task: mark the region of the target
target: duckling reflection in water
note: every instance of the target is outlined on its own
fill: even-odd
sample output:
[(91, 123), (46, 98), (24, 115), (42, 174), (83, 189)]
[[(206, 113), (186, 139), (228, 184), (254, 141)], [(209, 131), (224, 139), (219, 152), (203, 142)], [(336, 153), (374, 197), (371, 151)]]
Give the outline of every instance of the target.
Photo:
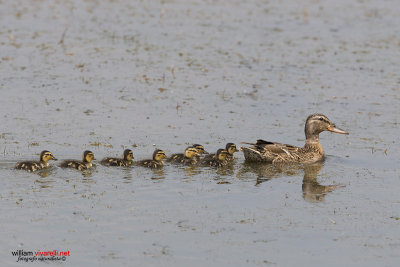
[(197, 149), (191, 146), (192, 147), (187, 147), (184, 152), (184, 153), (175, 154), (168, 158), (167, 161), (168, 162), (178, 164), (191, 165), (195, 165), (197, 164), (197, 160), (196, 155), (197, 157), (198, 153)]
[(49, 163), (47, 163), (51, 160), (57, 160), (53, 155), (52, 153), (46, 150), (45, 150), (41, 152), (39, 161), (26, 161), (20, 162), (15, 165), (15, 169), (19, 169), (24, 170), (30, 172), (36, 172), (34, 171), (45, 169), (49, 167)]
[(324, 151), (319, 141), (319, 134), (324, 131), (328, 131), (341, 134), (347, 134), (349, 133), (338, 128), (325, 116), (321, 114), (313, 114), (307, 117), (305, 125), (305, 133), (306, 139), (304, 147), (298, 147), (290, 145), (260, 140), (255, 143), (244, 143), (247, 144), (253, 145), (253, 147), (242, 147), (245, 159), (248, 161), (278, 163), (312, 163), (324, 160)]
[(164, 164), (163, 160), (164, 160), (166, 156), (164, 151), (159, 149), (157, 149), (153, 152), (153, 156), (152, 159), (148, 159), (139, 161), (134, 165), (141, 166), (151, 168), (160, 168), (164, 166)]
[(60, 165), (60, 167), (67, 168), (73, 168), (81, 171), (90, 169), (93, 167), (92, 160), (95, 160), (94, 153), (88, 150), (85, 150), (82, 157), (82, 161), (76, 160), (67, 160), (63, 161)]
[(100, 162), (102, 165), (109, 166), (132, 166), (134, 157), (133, 158), (133, 154), (132, 150), (128, 149), (125, 149), (123, 153), (123, 158), (117, 158), (109, 157), (105, 158)]
[(216, 156), (212, 158), (208, 159), (206, 158), (202, 160), (201, 159), (200, 165), (203, 166), (218, 167), (222, 167), (227, 165), (227, 163), (226, 159), (228, 155), (228, 152), (224, 149), (220, 149), (216, 152)]

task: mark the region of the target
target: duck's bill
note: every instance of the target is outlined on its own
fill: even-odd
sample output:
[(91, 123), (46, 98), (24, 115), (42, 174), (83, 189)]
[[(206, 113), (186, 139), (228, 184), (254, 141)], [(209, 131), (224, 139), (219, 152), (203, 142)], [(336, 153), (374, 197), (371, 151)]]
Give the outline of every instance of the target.
[(204, 150), (203, 154), (208, 154), (210, 153)]
[(328, 127), (328, 131), (335, 132), (333, 133), (345, 134), (349, 134), (348, 132), (338, 128), (336, 126), (332, 125), (331, 125), (329, 126)]
[(54, 157), (51, 159), (57, 161), (58, 159)]

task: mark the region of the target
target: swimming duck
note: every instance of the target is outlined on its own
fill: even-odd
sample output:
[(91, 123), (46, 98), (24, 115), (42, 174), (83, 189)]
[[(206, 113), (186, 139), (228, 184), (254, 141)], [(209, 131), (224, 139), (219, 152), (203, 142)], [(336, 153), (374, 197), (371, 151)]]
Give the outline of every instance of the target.
[(228, 161), (233, 161), (234, 159), (234, 154), (235, 152), (239, 152), (239, 151), (234, 143), (227, 143), (226, 145), (226, 149), (228, 153), (227, 158)]
[(214, 157), (209, 158), (204, 158), (200, 163), (201, 167), (202, 166), (221, 167), (226, 165), (227, 163), (226, 158), (227, 160), (228, 152), (224, 149), (218, 149)]
[(15, 169), (19, 169), (29, 171), (27, 172), (32, 172), (49, 167), (49, 165), (48, 161), (51, 160), (57, 160), (53, 155), (52, 153), (46, 150), (45, 150), (41, 152), (39, 161), (26, 161), (20, 162), (15, 165)]
[(83, 154), (82, 161), (76, 160), (67, 160), (63, 161), (60, 165), (60, 167), (69, 168), (74, 168), (81, 171), (81, 170), (85, 170), (90, 169), (93, 167), (92, 160), (95, 160), (94, 155), (94, 153), (88, 150), (85, 150)]
[(194, 147), (198, 152), (198, 154), (208, 154), (207, 150), (206, 152), (203, 145), (197, 144), (193, 144), (192, 147)]
[(196, 156), (195, 154), (195, 157), (198, 163), (201, 159), (203, 157), (201, 156), (205, 154), (209, 154), (206, 150), (205, 152), (204, 146), (199, 144), (193, 144), (192, 147), (196, 149), (198, 152)]
[(244, 143), (247, 144), (253, 145), (253, 147), (243, 147), (241, 148), (247, 161), (267, 162), (274, 163), (312, 163), (320, 161), (324, 159), (324, 151), (319, 141), (319, 134), (324, 131), (329, 131), (341, 134), (349, 134), (349, 133), (336, 127), (325, 115), (319, 114), (313, 114), (307, 117), (305, 125), (305, 133), (306, 139), (304, 147), (298, 147), (290, 145), (261, 140), (257, 140), (256, 144), (250, 143)]
[(102, 165), (109, 166), (131, 166), (133, 163), (133, 154), (132, 150), (128, 149), (125, 149), (123, 153), (123, 158), (117, 158), (109, 157), (105, 158), (100, 162)]
[(164, 166), (164, 164), (163, 160), (165, 157), (166, 156), (164, 151), (159, 149), (158, 149), (154, 151), (152, 159), (149, 159), (136, 162), (136, 165), (145, 167), (154, 168), (160, 168)]
[[(234, 153), (239, 151), (234, 143), (227, 143), (226, 146), (225, 150), (229, 153), (228, 154), (226, 158), (227, 161), (233, 161), (234, 157)], [(216, 157), (214, 156), (217, 154), (209, 154), (203, 158), (209, 160)]]
[(196, 155), (198, 154), (198, 150), (192, 146), (186, 148), (184, 153), (175, 154), (168, 158), (166, 162), (182, 164), (187, 165), (194, 165), (198, 162), (197, 161)]

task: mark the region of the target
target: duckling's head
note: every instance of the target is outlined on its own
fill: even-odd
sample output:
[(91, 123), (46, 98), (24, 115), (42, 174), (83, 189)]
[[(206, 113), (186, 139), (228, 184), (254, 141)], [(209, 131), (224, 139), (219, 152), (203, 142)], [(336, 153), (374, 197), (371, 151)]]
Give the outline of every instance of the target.
[(83, 157), (83, 161), (86, 162), (91, 163), (92, 160), (95, 160), (94, 153), (88, 150), (86, 150), (85, 152), (84, 150)]
[(57, 160), (53, 155), (52, 153), (46, 150), (45, 150), (41, 152), (40, 156), (40, 160), (46, 163), (50, 160)]
[(224, 161), (226, 158), (228, 154), (227, 150), (223, 149), (218, 149), (216, 153), (217, 159), (220, 161)]
[(325, 115), (319, 114), (312, 114), (307, 118), (305, 126), (305, 131), (306, 139), (310, 141), (318, 141), (318, 136), (321, 132), (326, 131), (330, 131), (335, 133), (344, 134), (349, 134), (348, 132), (340, 129), (335, 126)]
[(198, 154), (209, 154), (206, 150), (205, 152), (204, 146), (199, 144), (193, 144), (192, 147), (196, 149), (198, 152)]
[(123, 155), (124, 160), (128, 160), (129, 161), (133, 159), (134, 157), (133, 158), (133, 154), (132, 150), (128, 149), (125, 149)]
[(185, 153), (185, 157), (190, 159), (197, 155), (198, 154), (198, 150), (195, 148), (191, 146), (192, 147), (187, 147), (185, 150), (184, 155)]
[(226, 151), (231, 155), (235, 154), (234, 153), (234, 152), (238, 152), (239, 151), (234, 143), (227, 143), (226, 146)]
[(153, 156), (153, 160), (158, 161), (158, 162), (163, 160), (166, 156), (164, 151), (159, 149), (158, 149), (154, 151)]

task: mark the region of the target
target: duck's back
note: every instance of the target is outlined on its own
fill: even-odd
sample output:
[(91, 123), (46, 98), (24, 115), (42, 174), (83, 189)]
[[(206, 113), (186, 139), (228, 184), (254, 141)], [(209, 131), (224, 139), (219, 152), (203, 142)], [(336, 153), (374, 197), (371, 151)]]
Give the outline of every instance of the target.
[(23, 161), (25, 162), (20, 162), (15, 165), (15, 169), (19, 169), (28, 171), (29, 172), (33, 172), (37, 170), (43, 169), (44, 168), (48, 166), (44, 163), (40, 161)]

